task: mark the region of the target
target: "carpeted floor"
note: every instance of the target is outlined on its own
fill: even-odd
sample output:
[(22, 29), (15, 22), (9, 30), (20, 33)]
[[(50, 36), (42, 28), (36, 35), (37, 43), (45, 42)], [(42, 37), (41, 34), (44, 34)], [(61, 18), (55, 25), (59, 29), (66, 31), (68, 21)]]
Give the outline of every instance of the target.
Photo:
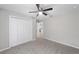
[(50, 41), (46, 39), (37, 39), (39, 40), (31, 41), (29, 42), (15, 47), (13, 47), (10, 49), (6, 50), (2, 52), (0, 52), (2, 54), (78, 54), (79, 53), (79, 49), (74, 48), (67, 46), (54, 42)]

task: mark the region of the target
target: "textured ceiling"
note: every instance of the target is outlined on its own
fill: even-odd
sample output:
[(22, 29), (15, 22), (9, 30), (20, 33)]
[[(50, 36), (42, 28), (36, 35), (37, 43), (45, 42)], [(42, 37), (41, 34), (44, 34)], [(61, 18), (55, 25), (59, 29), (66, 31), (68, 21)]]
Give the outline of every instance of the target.
[(32, 4), (2, 4), (1, 3), (0, 8), (2, 8), (14, 11), (21, 13), (27, 14), (26, 13), (31, 10), (36, 10), (36, 8), (34, 4), (30, 5)]
[[(45, 9), (48, 8), (53, 7), (55, 9), (52, 11), (46, 12), (50, 15), (57, 16), (70, 13), (73, 14), (77, 13), (78, 15), (79, 11), (79, 5), (77, 4), (41, 4), (41, 7)], [(27, 12), (37, 10), (36, 5), (34, 4), (0, 4), (0, 8), (2, 8), (14, 11), (27, 15), (30, 15), (33, 16), (37, 14), (30, 14)], [(40, 15), (39, 18), (44, 18), (45, 16), (44, 15)]]

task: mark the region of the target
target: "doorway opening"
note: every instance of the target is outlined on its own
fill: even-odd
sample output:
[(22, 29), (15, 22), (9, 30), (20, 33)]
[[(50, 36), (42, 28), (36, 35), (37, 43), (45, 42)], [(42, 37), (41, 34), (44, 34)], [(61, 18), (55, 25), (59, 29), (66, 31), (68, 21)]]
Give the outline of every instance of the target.
[(37, 39), (42, 39), (43, 37), (43, 33), (44, 35), (43, 30), (43, 21), (37, 20), (36, 24), (37, 22)]

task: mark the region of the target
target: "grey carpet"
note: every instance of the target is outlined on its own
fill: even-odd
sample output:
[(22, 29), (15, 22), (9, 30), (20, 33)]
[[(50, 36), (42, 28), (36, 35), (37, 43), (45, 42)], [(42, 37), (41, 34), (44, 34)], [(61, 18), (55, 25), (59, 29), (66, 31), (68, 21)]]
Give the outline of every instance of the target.
[(54, 42), (53, 42), (49, 40), (43, 39), (39, 39), (37, 40), (31, 41), (27, 43), (19, 45), (20, 46), (13, 47), (10, 49), (6, 50), (2, 52), (0, 52), (2, 54), (78, 54), (79, 53), (79, 49), (78, 49), (64, 45)]

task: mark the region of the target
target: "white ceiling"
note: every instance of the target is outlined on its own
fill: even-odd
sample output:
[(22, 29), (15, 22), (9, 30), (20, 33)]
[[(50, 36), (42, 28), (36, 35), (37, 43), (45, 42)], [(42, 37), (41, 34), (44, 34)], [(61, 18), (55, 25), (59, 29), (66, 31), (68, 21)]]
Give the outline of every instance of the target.
[[(79, 5), (77, 4), (41, 4), (41, 7), (45, 9), (46, 8), (47, 8), (53, 7), (54, 9), (54, 10), (47, 13), (50, 15), (59, 15), (69, 13), (79, 13)], [(0, 8), (2, 8), (14, 11), (27, 15), (31, 15), (34, 16), (34, 14), (30, 14), (27, 12), (37, 10), (36, 5), (34, 4), (0, 4)], [(43, 15), (41, 15), (41, 17), (46, 17)]]
[(7, 9), (13, 11), (14, 11), (25, 14), (30, 11), (32, 10), (36, 10), (36, 8), (34, 4), (30, 5), (32, 4), (1, 4), (0, 7), (1, 8)]

